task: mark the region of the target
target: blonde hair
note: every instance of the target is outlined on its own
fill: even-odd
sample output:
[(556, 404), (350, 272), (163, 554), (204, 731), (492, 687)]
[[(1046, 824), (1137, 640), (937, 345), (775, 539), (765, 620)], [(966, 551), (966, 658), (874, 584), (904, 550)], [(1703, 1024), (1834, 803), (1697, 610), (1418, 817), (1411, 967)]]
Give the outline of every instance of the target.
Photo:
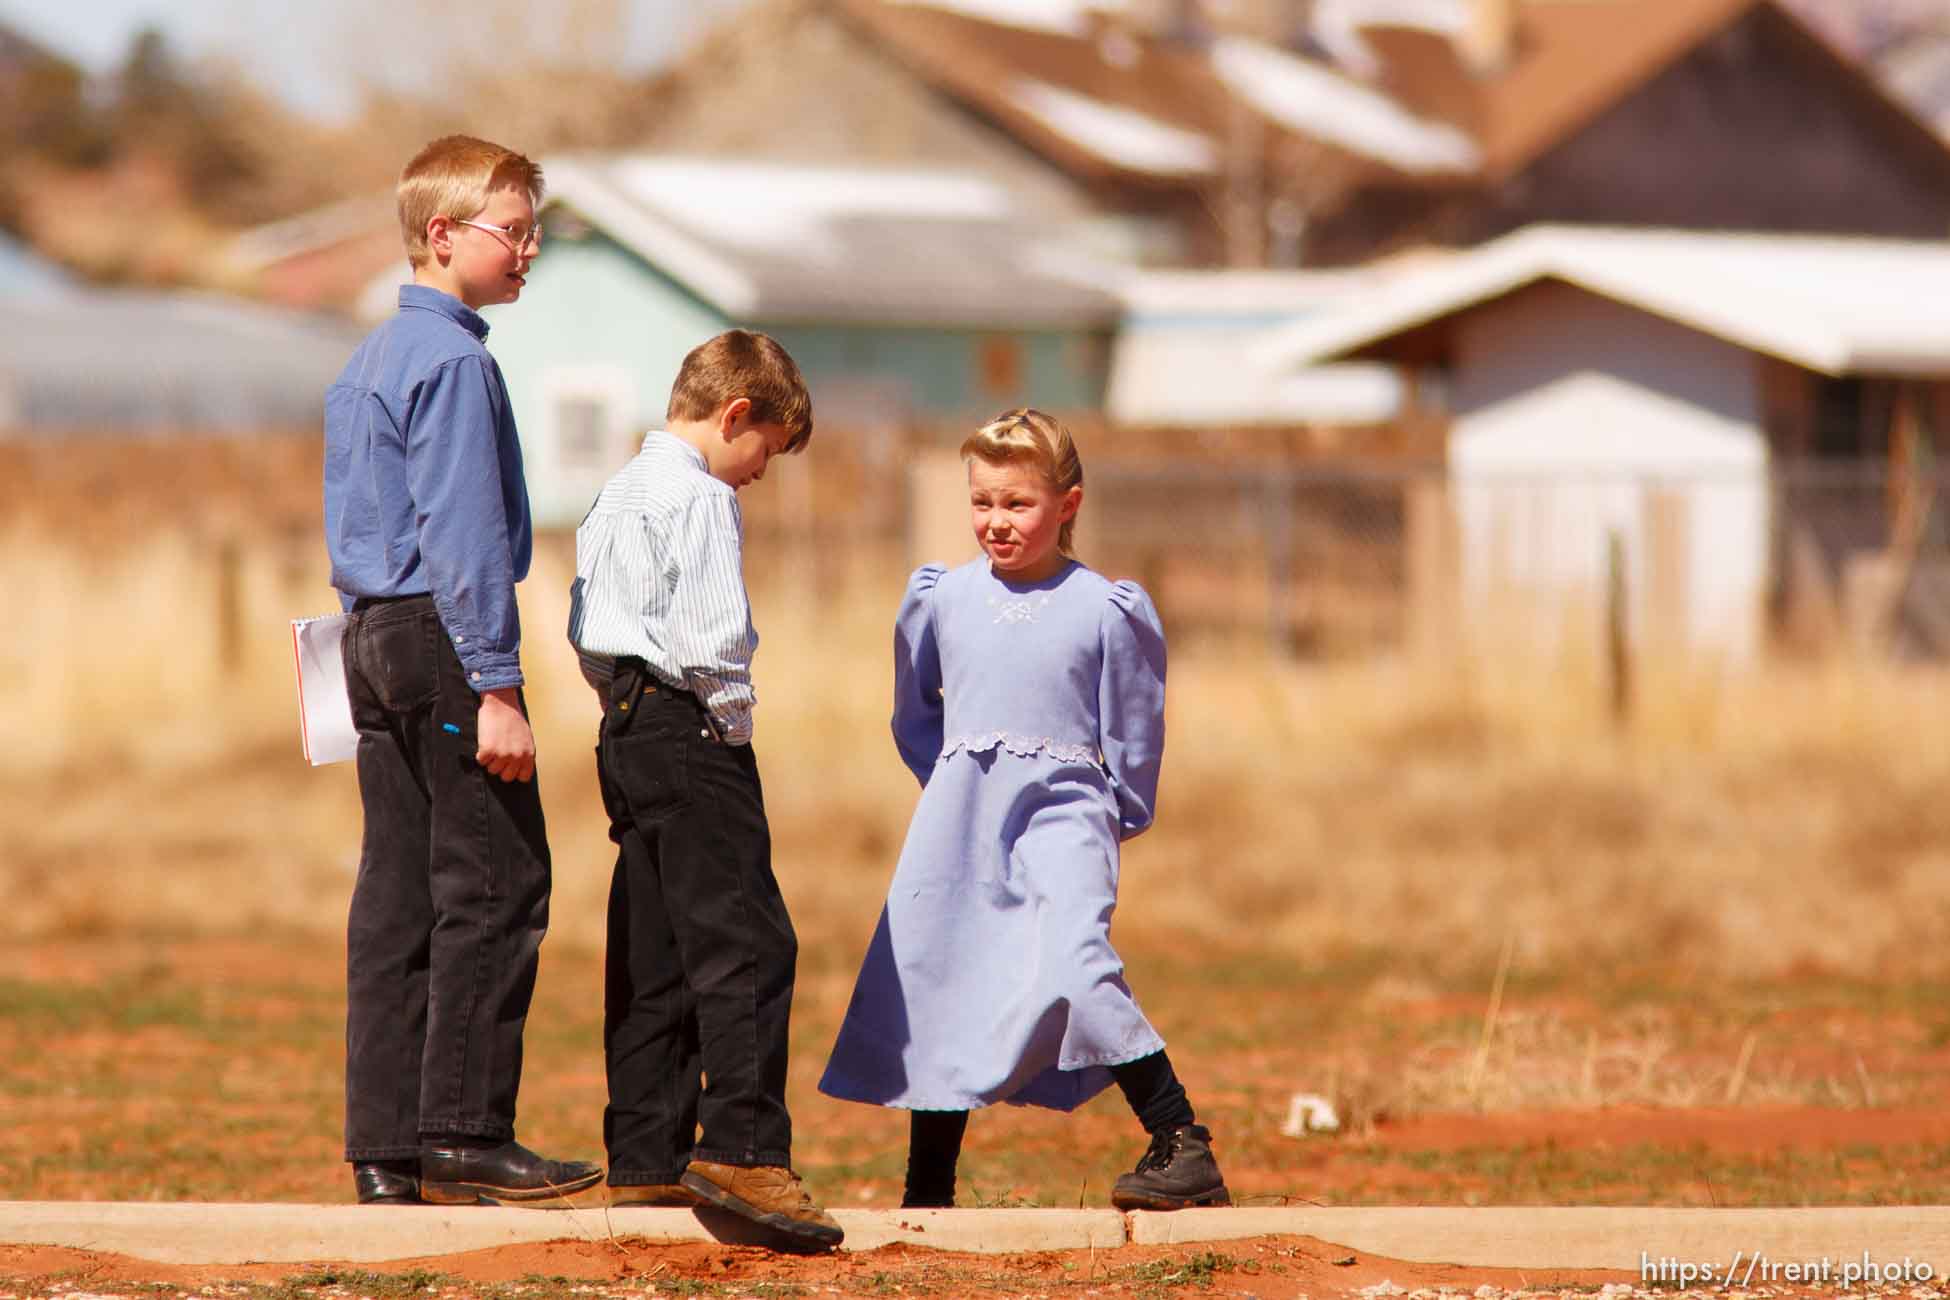
[[(958, 453), (964, 462), (978, 458), (990, 464), (1027, 463), (1035, 466), (1050, 486), (1060, 494), (1083, 484), (1083, 467), (1073, 438), (1067, 427), (1054, 417), (1032, 408), (1022, 407), (1005, 411), (981, 427), (963, 442)], [(1061, 525), (1057, 547), (1064, 556), (1071, 556), (1075, 517)]]
[(544, 188), (541, 168), (522, 154), (493, 143), (464, 135), (450, 135), (435, 140), (424, 146), (404, 168), (396, 188), (398, 213), (408, 259), (415, 268), (425, 265), (431, 255), (425, 228), (434, 217), (443, 215), (458, 220), (472, 218), (482, 211), (495, 191), (510, 186), (525, 190), (532, 203), (539, 205)]
[(712, 418), (729, 402), (742, 396), (751, 403), (750, 419), (756, 424), (776, 424), (788, 432), (787, 453), (799, 452), (812, 436), (812, 403), (800, 370), (781, 344), (764, 333), (733, 328), (693, 348), (682, 361), (670, 395), (666, 416), (669, 420), (702, 420)]

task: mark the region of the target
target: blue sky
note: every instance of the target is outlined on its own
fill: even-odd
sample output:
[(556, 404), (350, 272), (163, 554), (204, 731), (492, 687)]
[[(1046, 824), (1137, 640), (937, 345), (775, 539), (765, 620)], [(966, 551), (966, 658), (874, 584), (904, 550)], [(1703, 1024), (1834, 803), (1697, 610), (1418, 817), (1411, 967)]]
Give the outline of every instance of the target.
[[(261, 0), (0, 0), (0, 22), (76, 60), (91, 71), (107, 71), (117, 65), (134, 33), (149, 24), (162, 30), (179, 55), (193, 59), (221, 59), (248, 70), (252, 77), (299, 108), (330, 117), (353, 103), (353, 80), (360, 53), (346, 44), (348, 6), (329, 0), (321, 4), (285, 7), (261, 4)], [(620, 0), (628, 16), (628, 39), (617, 57), (626, 67), (650, 68), (684, 46), (701, 27), (731, 11), (747, 0)], [(552, 7), (545, 0), (526, 0), (524, 7), (545, 24)]]

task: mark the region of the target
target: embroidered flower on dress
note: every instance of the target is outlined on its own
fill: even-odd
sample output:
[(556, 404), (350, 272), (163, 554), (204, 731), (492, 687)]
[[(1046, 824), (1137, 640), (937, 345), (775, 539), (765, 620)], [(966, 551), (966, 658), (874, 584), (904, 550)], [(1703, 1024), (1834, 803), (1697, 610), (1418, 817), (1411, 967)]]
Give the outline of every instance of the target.
[(1044, 591), (1037, 600), (1026, 596), (1003, 600), (992, 594), (987, 599), (987, 604), (998, 611), (993, 622), (1014, 624), (1036, 621), (1036, 612), (1049, 603), (1053, 593)]

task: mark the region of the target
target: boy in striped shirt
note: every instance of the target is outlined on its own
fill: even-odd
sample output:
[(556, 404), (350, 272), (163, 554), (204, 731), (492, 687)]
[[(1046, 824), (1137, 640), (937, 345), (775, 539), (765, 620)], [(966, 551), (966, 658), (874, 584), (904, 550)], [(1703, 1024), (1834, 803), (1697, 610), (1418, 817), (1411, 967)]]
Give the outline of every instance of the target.
[(604, 706), (598, 748), (598, 776), (618, 853), (609, 905), (604, 1038), (609, 1094), (604, 1123), (612, 1204), (716, 1204), (783, 1234), (788, 1244), (830, 1247), (840, 1242), (842, 1230), (811, 1198), (790, 1166), (791, 1127), (784, 1094), (797, 941), (771, 867), (769, 834), (751, 741), (754, 698), (749, 669), (758, 642), (742, 577), (742, 527), (736, 492), (762, 479), (771, 457), (802, 450), (812, 435), (811, 400), (790, 355), (766, 335), (732, 329), (687, 354), (671, 391), (665, 428), (647, 433), (641, 452), (609, 481), (579, 528), (569, 635)]

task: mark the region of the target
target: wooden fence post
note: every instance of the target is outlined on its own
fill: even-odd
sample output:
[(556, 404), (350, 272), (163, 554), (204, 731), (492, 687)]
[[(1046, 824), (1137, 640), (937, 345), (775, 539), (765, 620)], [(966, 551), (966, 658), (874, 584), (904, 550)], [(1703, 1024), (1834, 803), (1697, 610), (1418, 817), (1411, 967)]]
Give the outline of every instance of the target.
[(1452, 656), (1461, 633), (1461, 584), (1459, 531), (1447, 480), (1433, 476), (1407, 484), (1406, 537), (1408, 642), (1414, 653), (1432, 658)]
[(1627, 573), (1627, 552), (1623, 532), (1612, 528), (1607, 539), (1607, 653), (1610, 710), (1614, 723), (1622, 725), (1629, 719), (1633, 702), (1632, 655), (1629, 634), (1629, 591)]

